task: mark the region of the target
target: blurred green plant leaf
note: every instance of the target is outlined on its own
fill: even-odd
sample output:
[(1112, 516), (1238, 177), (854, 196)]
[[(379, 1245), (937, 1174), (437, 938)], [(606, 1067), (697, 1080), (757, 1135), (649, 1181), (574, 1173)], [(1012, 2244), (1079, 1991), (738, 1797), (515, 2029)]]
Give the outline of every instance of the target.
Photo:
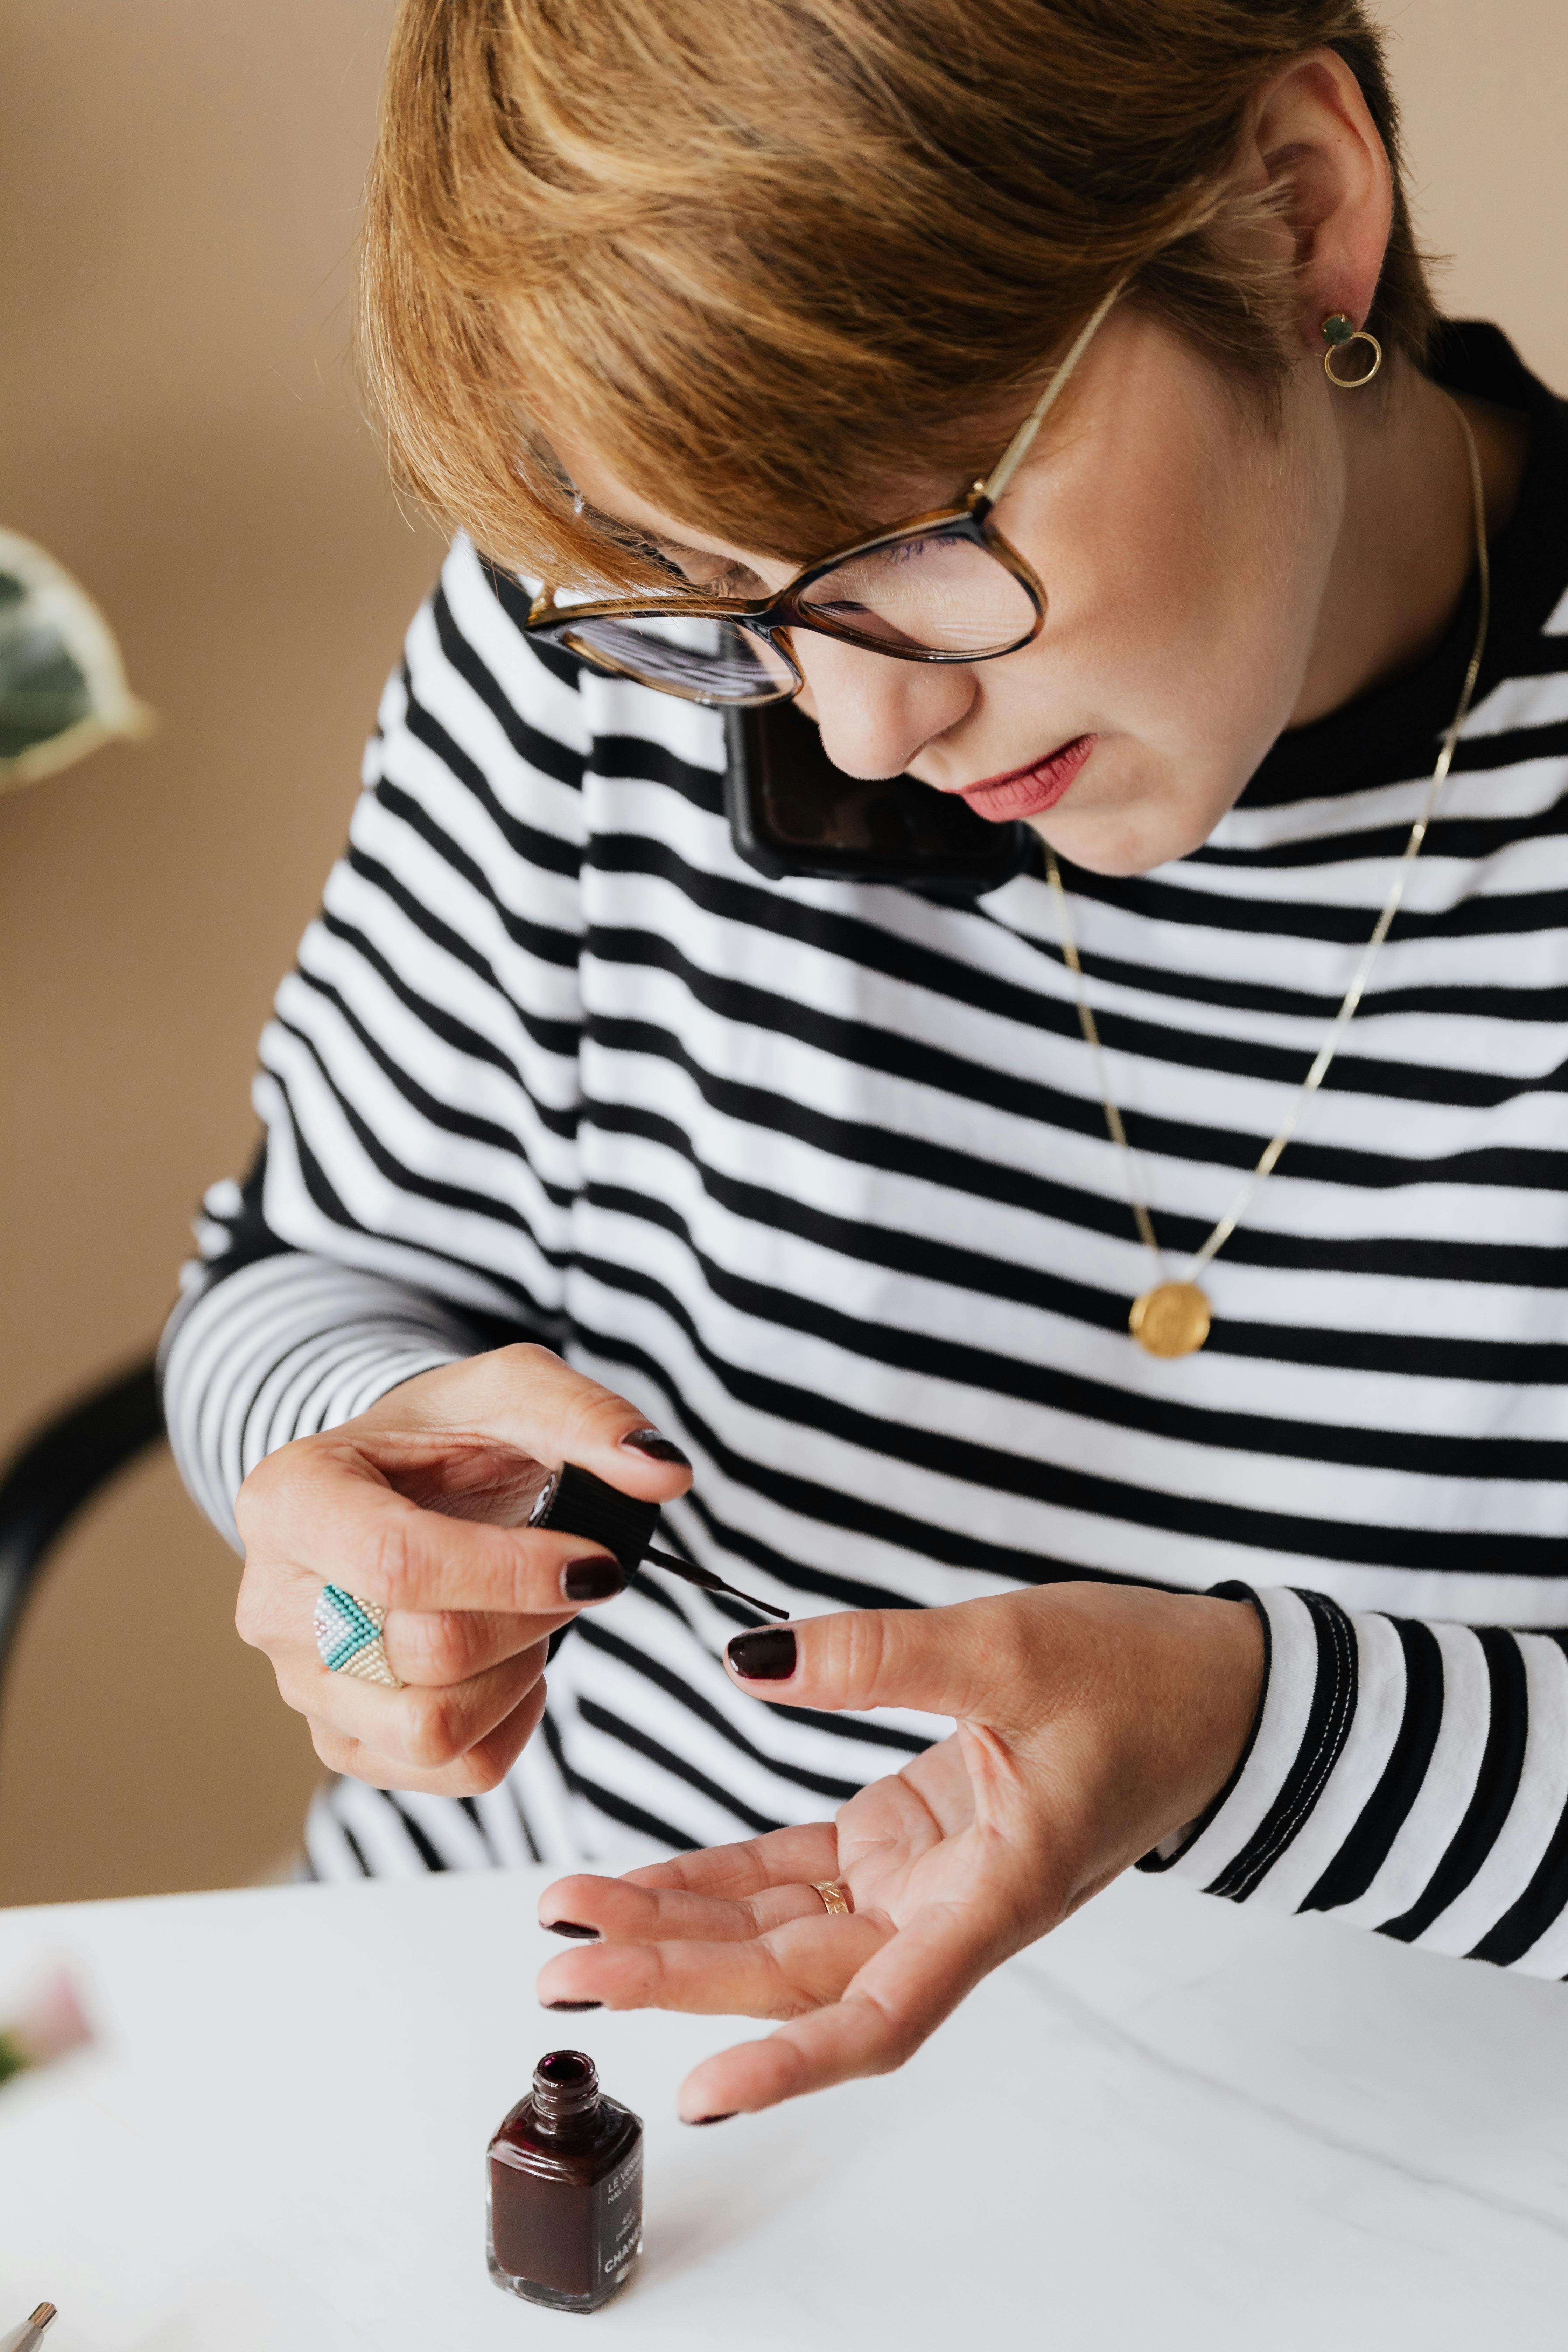
[(105, 741), (144, 737), (155, 724), (153, 713), (131, 693), (118, 646), (101, 613), (80, 585), (40, 547), (17, 534), (0, 530), (0, 791), (31, 784), (71, 764)]

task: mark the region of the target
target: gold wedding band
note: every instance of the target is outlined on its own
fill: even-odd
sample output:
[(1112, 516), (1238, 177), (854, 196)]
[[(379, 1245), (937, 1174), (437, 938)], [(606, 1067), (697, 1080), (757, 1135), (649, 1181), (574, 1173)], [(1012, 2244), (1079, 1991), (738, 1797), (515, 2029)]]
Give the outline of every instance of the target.
[(826, 1912), (831, 1916), (847, 1916), (854, 1912), (853, 1899), (847, 1888), (837, 1882), (813, 1883), (813, 1889), (822, 1898)]

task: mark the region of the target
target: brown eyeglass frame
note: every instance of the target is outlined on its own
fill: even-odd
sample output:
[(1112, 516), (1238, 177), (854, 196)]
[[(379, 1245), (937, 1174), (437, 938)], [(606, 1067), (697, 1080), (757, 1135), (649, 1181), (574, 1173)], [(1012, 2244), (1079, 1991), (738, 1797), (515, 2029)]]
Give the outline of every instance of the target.
[[(1100, 326), (1123, 289), (1120, 282), (1101, 299), (991, 473), (975, 485), (962, 508), (942, 509), (891, 525), (801, 570), (775, 595), (749, 600), (680, 596), (653, 601), (628, 596), (556, 607), (554, 585), (542, 585), (524, 622), (525, 635), (563, 646), (599, 669), (693, 702), (743, 709), (795, 698), (805, 682), (784, 632), (802, 627), (899, 660), (961, 665), (1000, 658), (1035, 641), (1044, 625), (1047, 594), (1033, 568), (994, 525), (990, 517)], [(1019, 583), (1034, 609), (1033, 625), (1010, 644), (982, 654), (882, 644), (802, 604), (814, 583), (846, 563), (908, 541), (961, 540), (984, 549)], [(656, 681), (592, 646), (572, 642), (581, 625), (599, 619), (655, 620), (674, 617), (724, 619), (762, 638), (792, 676), (794, 684), (740, 697), (721, 697), (672, 681)]]

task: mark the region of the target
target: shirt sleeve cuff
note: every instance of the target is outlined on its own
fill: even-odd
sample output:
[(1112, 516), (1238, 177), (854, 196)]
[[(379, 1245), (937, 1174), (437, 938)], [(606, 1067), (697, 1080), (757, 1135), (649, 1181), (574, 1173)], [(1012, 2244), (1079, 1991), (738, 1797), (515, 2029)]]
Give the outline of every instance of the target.
[(1257, 1591), (1242, 1583), (1214, 1587), (1214, 1596), (1246, 1601), (1256, 1608), (1265, 1633), (1265, 1668), (1262, 1696), (1252, 1733), (1230, 1780), (1201, 1817), (1167, 1839), (1138, 1864), (1146, 1871), (1169, 1871), (1213, 1894), (1243, 1900), (1283, 1854), (1310, 1817), (1338, 1761), (1355, 1711), (1357, 1648), (1351, 1619), (1326, 1596), (1282, 1588)]

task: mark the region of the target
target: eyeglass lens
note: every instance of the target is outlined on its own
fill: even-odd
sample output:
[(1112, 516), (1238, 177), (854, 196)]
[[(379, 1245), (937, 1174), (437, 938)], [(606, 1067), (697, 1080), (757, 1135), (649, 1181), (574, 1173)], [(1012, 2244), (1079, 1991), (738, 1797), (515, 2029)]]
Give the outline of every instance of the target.
[[(936, 534), (896, 541), (845, 560), (811, 583), (800, 598), (801, 614), (819, 616), (833, 633), (876, 650), (979, 659), (1006, 651), (1029, 636), (1037, 618), (1033, 601), (1018, 578), (985, 547), (969, 539)], [(586, 657), (661, 689), (723, 703), (749, 704), (793, 693), (796, 681), (784, 658), (758, 634), (721, 619), (651, 615), (597, 617), (574, 625), (564, 642)]]
[(592, 660), (662, 690), (721, 703), (746, 704), (793, 695), (797, 678), (784, 657), (761, 635), (718, 618), (597, 617), (574, 625), (563, 636), (568, 647)]
[(979, 659), (1006, 650), (1029, 635), (1035, 621), (1035, 606), (1021, 582), (985, 547), (963, 537), (937, 534), (922, 538), (904, 538), (847, 560), (811, 583), (801, 598), (802, 610), (818, 614), (837, 631), (878, 649), (923, 651)]

